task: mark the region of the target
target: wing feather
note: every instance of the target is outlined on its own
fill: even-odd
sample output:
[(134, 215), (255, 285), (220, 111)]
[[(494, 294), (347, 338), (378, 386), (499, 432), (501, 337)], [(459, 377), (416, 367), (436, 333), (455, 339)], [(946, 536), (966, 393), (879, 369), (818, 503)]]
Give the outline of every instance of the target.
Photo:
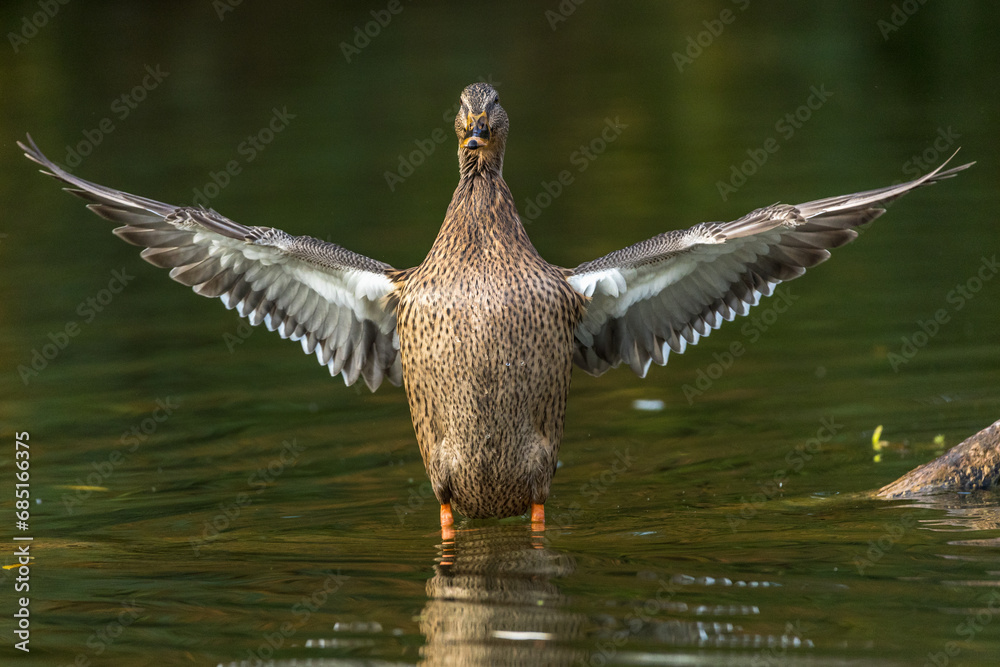
[(916, 188), (951, 177), (975, 163), (943, 170), (949, 161), (917, 180), (878, 189), (821, 199), (796, 206), (777, 204), (760, 209), (730, 223), (702, 223), (687, 230), (668, 232), (568, 270), (567, 280), (579, 293), (590, 298), (588, 308), (576, 332), (575, 364), (596, 376), (624, 362), (643, 377), (652, 361), (665, 366), (670, 352), (681, 353), (727, 321), (744, 315), (764, 297), (771, 295), (778, 284), (801, 276), (806, 270), (828, 259), (832, 250), (858, 237), (855, 228), (883, 215), (886, 205)]
[(206, 297), (220, 298), (227, 309), (235, 309), (254, 326), (262, 324), (279, 335), (300, 342), (304, 353), (313, 355), (335, 375), (342, 374), (348, 386), (362, 376), (373, 392), (385, 378), (397, 385), (401, 383), (395, 308), (397, 286), (391, 276), (398, 273), (391, 266), (311, 237), (295, 237), (275, 228), (244, 226), (204, 208), (174, 206), (102, 186), (71, 175), (47, 158), (28, 135), (26, 143), (17, 142), (27, 157), (41, 166), (44, 172), (69, 186), (66, 190), (88, 202), (88, 208), (100, 216), (122, 226), (113, 232), (127, 242), (144, 248), (140, 256), (155, 266), (168, 269), (170, 277)]

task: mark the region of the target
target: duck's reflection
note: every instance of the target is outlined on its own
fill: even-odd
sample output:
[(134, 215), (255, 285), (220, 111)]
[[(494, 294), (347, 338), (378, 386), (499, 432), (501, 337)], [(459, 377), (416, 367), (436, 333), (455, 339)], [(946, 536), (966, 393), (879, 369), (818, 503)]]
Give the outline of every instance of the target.
[(560, 644), (581, 638), (587, 617), (565, 611), (565, 600), (553, 580), (570, 575), (575, 569), (574, 559), (545, 546), (543, 535), (529, 530), (523, 525), (492, 525), (456, 531), (453, 539), (442, 543), (434, 575), (426, 584), (428, 600), (420, 617), (420, 628), (427, 641), (421, 652), (426, 665), (481, 665), (516, 664), (570, 665), (582, 657), (583, 653)]
[[(445, 538), (434, 568), (435, 574), (426, 584), (428, 600), (418, 622), (426, 641), (421, 654), (426, 665), (591, 665), (614, 664), (628, 655), (631, 661), (650, 659), (664, 646), (690, 646), (753, 650), (758, 658), (767, 659), (773, 647), (784, 650), (811, 647), (812, 641), (800, 637), (800, 628), (762, 618), (757, 605), (687, 603), (688, 596), (704, 597), (704, 593), (718, 587), (749, 590), (779, 585), (773, 582), (733, 580), (726, 577), (694, 577), (681, 574), (670, 575), (644, 597), (609, 601), (608, 614), (576, 613), (557, 586), (557, 579), (575, 574), (575, 559), (548, 546), (543, 534), (516, 523), (459, 530)], [(728, 621), (724, 617), (745, 619), (759, 630), (784, 628), (784, 632), (759, 632)], [(733, 657), (738, 665), (750, 660), (745, 652)]]

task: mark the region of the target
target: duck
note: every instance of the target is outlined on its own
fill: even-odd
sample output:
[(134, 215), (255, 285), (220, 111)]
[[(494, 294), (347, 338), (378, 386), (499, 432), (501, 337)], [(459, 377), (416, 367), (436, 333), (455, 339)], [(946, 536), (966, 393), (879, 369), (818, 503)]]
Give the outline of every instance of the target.
[(62, 182), (96, 214), (119, 225), (112, 233), (143, 249), (140, 256), (201, 296), (215, 298), (247, 320), (296, 342), (349, 386), (361, 378), (373, 392), (385, 381), (404, 387), (421, 456), (440, 509), (442, 533), (454, 535), (455, 513), (473, 519), (530, 515), (531, 527), (544, 530), (544, 508), (556, 471), (573, 368), (597, 376), (623, 364), (644, 378), (652, 363), (662, 365), (728, 321), (745, 315), (782, 282), (797, 278), (859, 235), (856, 228), (882, 215), (886, 205), (913, 190), (954, 176), (974, 162), (945, 170), (946, 163), (916, 179), (891, 186), (792, 205), (774, 203), (729, 222), (702, 222), (687, 229), (668, 231), (569, 269), (548, 263), (532, 245), (502, 172), (510, 122), (494, 87), (481, 81), (464, 88), (455, 120), (459, 181), (426, 258), (416, 267), (400, 269), (329, 242), (267, 226), (244, 226), (207, 207), (171, 205), (90, 182), (63, 170), (41, 152), (29, 134), (18, 146), (48, 175)]

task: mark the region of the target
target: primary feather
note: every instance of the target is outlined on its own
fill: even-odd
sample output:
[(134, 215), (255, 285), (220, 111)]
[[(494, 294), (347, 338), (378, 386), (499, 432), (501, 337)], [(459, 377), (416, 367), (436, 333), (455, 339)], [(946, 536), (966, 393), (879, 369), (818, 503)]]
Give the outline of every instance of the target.
[(284, 338), (299, 341), (305, 354), (313, 354), (334, 375), (341, 374), (348, 386), (362, 376), (373, 392), (385, 378), (397, 386), (402, 382), (396, 335), (395, 292), (391, 266), (310, 236), (292, 236), (277, 228), (243, 226), (207, 208), (175, 206), (98, 185), (68, 173), (46, 157), (28, 135), (26, 144), (18, 142), (27, 157), (45, 168), (45, 173), (69, 185), (66, 190), (89, 202), (88, 208), (110, 221), (124, 225), (113, 232), (128, 243), (145, 248), (140, 255), (154, 266), (170, 269), (169, 276), (203, 296), (219, 298), (228, 309), (235, 309), (253, 325), (263, 324)]
[(854, 228), (873, 220), (885, 212), (885, 205), (914, 189), (953, 176), (973, 163), (945, 170), (947, 162), (919, 179), (889, 187), (812, 201), (795, 206), (778, 204), (759, 209), (731, 223), (702, 223), (686, 230), (668, 232), (568, 270), (568, 281), (580, 293), (591, 298), (586, 314), (576, 331), (575, 364), (594, 375), (598, 375), (625, 362), (639, 375), (644, 377), (651, 363), (666, 365), (670, 351), (681, 353), (725, 322), (745, 314), (780, 283), (797, 277), (828, 258), (830, 249), (846, 244), (858, 236)]

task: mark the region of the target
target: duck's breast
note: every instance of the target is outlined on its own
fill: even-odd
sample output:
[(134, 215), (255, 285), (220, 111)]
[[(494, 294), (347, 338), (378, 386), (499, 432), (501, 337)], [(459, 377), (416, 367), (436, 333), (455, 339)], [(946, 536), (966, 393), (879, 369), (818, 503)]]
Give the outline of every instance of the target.
[(561, 438), (574, 349), (573, 335), (581, 310), (579, 298), (560, 275), (547, 267), (534, 271), (467, 271), (415, 273), (401, 297), (398, 324), (404, 379), (421, 452), (439, 498), (451, 494), (467, 516), (496, 516), (497, 505), (505, 505), (508, 513), (521, 513), (534, 496), (547, 494)]

